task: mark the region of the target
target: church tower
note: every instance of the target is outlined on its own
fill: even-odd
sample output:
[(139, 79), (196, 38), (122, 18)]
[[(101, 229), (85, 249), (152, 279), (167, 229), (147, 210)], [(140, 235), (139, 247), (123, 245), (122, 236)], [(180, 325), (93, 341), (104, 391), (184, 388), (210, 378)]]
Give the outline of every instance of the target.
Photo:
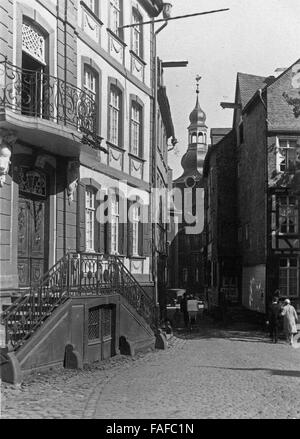
[[(197, 85), (196, 92), (196, 104), (189, 117), (190, 123), (188, 130), (188, 148), (181, 161), (183, 172), (181, 176), (173, 182), (173, 187), (181, 190), (183, 214), (182, 220), (175, 240), (177, 253), (178, 267), (173, 268), (178, 271), (178, 279), (179, 287), (195, 294), (203, 295), (204, 289), (202, 242), (204, 225), (204, 195), (203, 172), (204, 163), (208, 148), (208, 128), (206, 125), (206, 115), (200, 105), (199, 98), (199, 83), (202, 78), (198, 75), (196, 78)], [(186, 212), (192, 212), (192, 216), (197, 223), (197, 227), (192, 231), (187, 231), (190, 227), (186, 220)]]
[(189, 118), (190, 120), (190, 124), (188, 128), (188, 147), (187, 151), (183, 157), (181, 162), (184, 172), (174, 183), (176, 187), (203, 187), (202, 183), (203, 175), (203, 166), (208, 147), (207, 142), (208, 138), (206, 122), (206, 114), (202, 109), (199, 102), (199, 83), (202, 78), (198, 75), (196, 78), (197, 84), (196, 95), (197, 93), (196, 103), (195, 107), (191, 113)]

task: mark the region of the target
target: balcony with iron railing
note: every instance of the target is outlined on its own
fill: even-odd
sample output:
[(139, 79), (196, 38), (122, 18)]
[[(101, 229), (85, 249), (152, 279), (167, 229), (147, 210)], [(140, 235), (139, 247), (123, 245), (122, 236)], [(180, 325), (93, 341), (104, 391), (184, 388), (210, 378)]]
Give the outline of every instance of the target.
[(79, 155), (82, 144), (88, 144), (96, 148), (101, 145), (101, 139), (97, 134), (97, 106), (94, 93), (85, 89), (81, 89), (57, 77), (46, 74), (42, 69), (37, 71), (20, 68), (10, 63), (6, 58), (1, 58), (0, 63), (0, 128), (12, 130), (24, 142), (37, 146), (42, 146), (44, 150), (61, 155), (74, 157)]

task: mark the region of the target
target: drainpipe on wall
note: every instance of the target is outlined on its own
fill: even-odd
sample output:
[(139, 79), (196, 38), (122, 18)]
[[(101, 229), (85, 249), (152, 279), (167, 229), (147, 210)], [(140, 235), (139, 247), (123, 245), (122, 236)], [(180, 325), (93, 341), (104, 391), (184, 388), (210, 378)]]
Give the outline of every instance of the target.
[(265, 160), (265, 170), (264, 168), (265, 176), (265, 259), (266, 264), (265, 293), (265, 313), (267, 313), (267, 309), (268, 303), (267, 304), (268, 294), (268, 267), (269, 263), (268, 256), (268, 250), (269, 238), (268, 233), (269, 229), (268, 218), (269, 220), (268, 203), (268, 187), (269, 189), (268, 182), (268, 120), (267, 105), (262, 96), (262, 90), (260, 89), (258, 90), (260, 99), (266, 112), (265, 125), (266, 134), (265, 139), (266, 137)]

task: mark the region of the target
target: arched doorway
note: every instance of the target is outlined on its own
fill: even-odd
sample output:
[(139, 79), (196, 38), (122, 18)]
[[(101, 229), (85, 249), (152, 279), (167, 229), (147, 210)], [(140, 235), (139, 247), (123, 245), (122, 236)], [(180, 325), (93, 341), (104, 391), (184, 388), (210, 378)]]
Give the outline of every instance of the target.
[(49, 216), (48, 189), (47, 178), (45, 174), (38, 170), (24, 167), (20, 167), (18, 171), (19, 195), (18, 212), (18, 264), (19, 288), (29, 288), (38, 284), (42, 277), (48, 266), (49, 232)]

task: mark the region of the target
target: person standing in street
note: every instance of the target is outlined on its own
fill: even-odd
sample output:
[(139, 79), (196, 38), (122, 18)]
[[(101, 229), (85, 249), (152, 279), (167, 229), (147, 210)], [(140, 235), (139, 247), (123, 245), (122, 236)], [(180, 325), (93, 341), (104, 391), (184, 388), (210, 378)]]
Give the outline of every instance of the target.
[(185, 328), (188, 328), (189, 318), (188, 312), (187, 309), (187, 302), (188, 298), (187, 297), (187, 293), (184, 293), (184, 294), (181, 301), (180, 308), (183, 315), (184, 320)]
[(281, 314), (284, 318), (284, 331), (286, 335), (287, 340), (291, 346), (293, 343), (293, 338), (294, 334), (297, 334), (297, 328), (296, 324), (298, 320), (298, 318), (297, 313), (295, 309), (291, 304), (290, 300), (288, 299), (284, 300), (285, 305), (281, 312)]
[(279, 298), (275, 296), (269, 310), (269, 316), (267, 324), (269, 325), (270, 337), (272, 341), (272, 342), (277, 343), (278, 341), (278, 332), (280, 320), (281, 312), (281, 307), (279, 303)]

